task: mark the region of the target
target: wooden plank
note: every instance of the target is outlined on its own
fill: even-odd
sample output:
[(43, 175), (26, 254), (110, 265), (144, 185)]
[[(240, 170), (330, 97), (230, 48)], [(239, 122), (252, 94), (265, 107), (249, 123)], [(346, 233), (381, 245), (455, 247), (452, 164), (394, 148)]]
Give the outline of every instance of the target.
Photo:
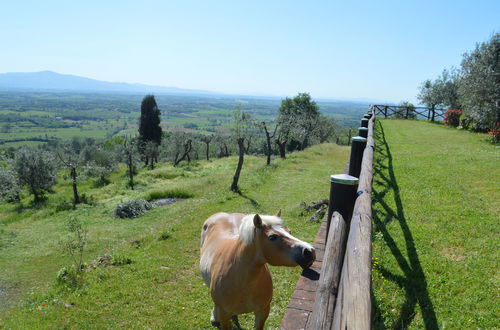
[(332, 328), (337, 329), (370, 329), (371, 325), (371, 299), (370, 295), (371, 289), (371, 199), (369, 194), (364, 193), (356, 200), (355, 212), (351, 220), (351, 224), (346, 249), (338, 291), (337, 302), (335, 307)]
[(373, 154), (375, 145), (373, 135), (375, 116), (370, 119), (367, 146), (364, 152), (362, 168), (359, 180), (358, 191), (359, 196), (356, 200), (350, 226), (344, 259), (333, 318), (332, 329), (371, 329), (371, 232), (372, 220), (371, 197), (373, 173)]
[(346, 223), (340, 213), (334, 211), (331, 222), (325, 253), (321, 269), (318, 287), (315, 298), (314, 308), (307, 329), (330, 329), (333, 321), (333, 315), (336, 299), (340, 277), (341, 269), (345, 252), (345, 247), (347, 235)]

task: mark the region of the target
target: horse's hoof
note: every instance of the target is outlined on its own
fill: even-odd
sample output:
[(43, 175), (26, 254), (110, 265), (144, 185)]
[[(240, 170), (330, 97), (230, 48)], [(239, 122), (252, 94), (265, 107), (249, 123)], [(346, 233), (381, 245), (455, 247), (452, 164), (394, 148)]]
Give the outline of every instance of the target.
[(215, 320), (211, 320), (211, 324), (214, 328), (215, 327), (219, 328), (220, 326), (220, 322)]

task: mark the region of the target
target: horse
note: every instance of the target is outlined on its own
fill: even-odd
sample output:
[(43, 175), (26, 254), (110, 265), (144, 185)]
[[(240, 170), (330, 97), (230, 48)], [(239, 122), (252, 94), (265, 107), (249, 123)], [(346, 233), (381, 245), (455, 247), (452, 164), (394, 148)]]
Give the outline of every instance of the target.
[(280, 209), (274, 216), (254, 214), (228, 213), (217, 213), (211, 216), (204, 222), (201, 233), (200, 266), (201, 274), (205, 284), (209, 287), (214, 306), (211, 317), (212, 325), (225, 329), (229, 329), (231, 317), (237, 323), (237, 315), (253, 312), (255, 316), (254, 328), (262, 330), (269, 314), (273, 288), (271, 275), (268, 268), (267, 263), (274, 266), (287, 266), (291, 267), (300, 266), (305, 269), (311, 266), (315, 259), (315, 250), (311, 245), (292, 236), (290, 230), (283, 226)]

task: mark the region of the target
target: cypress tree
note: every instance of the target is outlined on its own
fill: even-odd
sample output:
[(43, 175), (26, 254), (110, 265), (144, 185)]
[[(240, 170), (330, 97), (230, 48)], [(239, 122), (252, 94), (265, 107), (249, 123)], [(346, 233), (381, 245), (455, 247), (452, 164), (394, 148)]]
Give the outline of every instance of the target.
[[(160, 126), (160, 110), (159, 110), (155, 99), (153, 95), (148, 95), (143, 98), (141, 106), (141, 113), (139, 127), (139, 141), (140, 139), (139, 149), (147, 165), (150, 159), (145, 152), (145, 147), (148, 142), (154, 142), (159, 146), (161, 143), (162, 133), (162, 129)], [(155, 161), (155, 159), (151, 159), (151, 163)]]

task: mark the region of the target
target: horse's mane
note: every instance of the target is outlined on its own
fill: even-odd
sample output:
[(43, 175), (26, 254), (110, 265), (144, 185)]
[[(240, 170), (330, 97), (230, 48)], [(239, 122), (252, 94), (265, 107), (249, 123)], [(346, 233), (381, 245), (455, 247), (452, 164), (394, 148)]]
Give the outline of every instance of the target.
[[(253, 221), (255, 214), (247, 214), (242, 220), (242, 222), (239, 228), (239, 232), (240, 238), (244, 245), (249, 245), (253, 241), (254, 237), (254, 230), (255, 226)], [(276, 225), (283, 225), (283, 220), (277, 216), (263, 215), (258, 215), (261, 217), (263, 225), (269, 226)]]

